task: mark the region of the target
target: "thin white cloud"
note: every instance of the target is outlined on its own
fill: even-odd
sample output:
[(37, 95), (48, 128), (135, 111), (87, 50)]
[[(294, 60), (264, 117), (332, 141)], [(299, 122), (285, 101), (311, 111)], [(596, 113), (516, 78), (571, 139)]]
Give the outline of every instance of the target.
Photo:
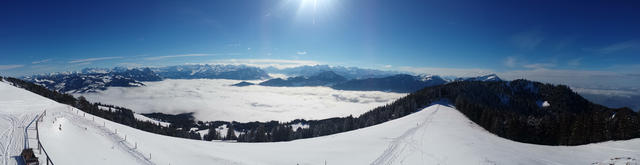
[(253, 66), (262, 68), (269, 67), (274, 67), (279, 69), (288, 68), (306, 65), (316, 65), (320, 64), (319, 62), (306, 60), (293, 60), (271, 59), (224, 59), (222, 60), (215, 60), (210, 62), (210, 64), (221, 64), (242, 65)]
[(299, 51), (295, 53), (298, 55), (305, 55), (308, 53), (305, 51)]
[(522, 32), (516, 34), (511, 37), (511, 40), (513, 44), (522, 49), (533, 49), (537, 47), (545, 39), (542, 32), (538, 30), (532, 30), (528, 31)]
[(556, 61), (558, 60), (551, 60), (551, 62), (535, 63), (531, 63), (526, 60), (521, 59), (515, 56), (507, 56), (503, 62), (504, 65), (511, 68), (524, 68), (531, 69), (548, 68), (555, 67), (556, 65)]
[(35, 64), (45, 63), (51, 61), (51, 59), (43, 59), (45, 60), (34, 61), (30, 63)]
[(572, 88), (573, 91), (583, 94), (591, 94), (598, 95), (615, 96), (631, 98), (629, 97), (634, 96), (640, 95), (640, 93), (638, 93), (638, 91), (629, 90), (611, 89), (601, 89), (581, 88)]
[(522, 66), (525, 68), (533, 69), (537, 69), (546, 68), (555, 67), (556, 65), (552, 63), (535, 63), (531, 64), (526, 64)]
[(567, 62), (567, 65), (572, 66), (577, 66), (581, 65), (582, 58), (578, 58), (570, 60)]
[(6, 70), (18, 68), (25, 66), (23, 65), (0, 65), (0, 70)]
[(79, 59), (70, 61), (67, 63), (84, 63), (96, 61), (106, 60), (119, 59), (124, 58), (122, 57), (97, 57), (99, 58), (95, 58)]
[(392, 68), (392, 65), (385, 65), (382, 67), (387, 68)]
[(195, 57), (212, 56), (216, 54), (179, 54), (181, 55), (177, 55), (159, 56), (143, 58), (146, 60), (158, 60), (170, 58), (190, 57)]
[(627, 41), (613, 44), (602, 48), (598, 49), (598, 52), (605, 54), (608, 54), (616, 52), (623, 50), (630, 49), (640, 49), (640, 40), (629, 40), (631, 41)]
[(511, 67), (515, 67), (516, 65), (516, 61), (517, 61), (516, 57), (510, 56), (509, 56), (505, 59), (504, 63), (506, 66)]

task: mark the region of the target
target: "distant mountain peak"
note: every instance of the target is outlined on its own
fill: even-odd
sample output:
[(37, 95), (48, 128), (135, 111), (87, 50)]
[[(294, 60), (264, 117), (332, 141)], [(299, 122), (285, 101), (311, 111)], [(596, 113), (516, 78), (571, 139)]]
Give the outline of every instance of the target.
[(338, 83), (343, 82), (348, 80), (346, 78), (332, 71), (324, 71), (317, 74), (307, 77), (304, 76), (290, 77), (285, 80), (280, 78), (271, 79), (267, 81), (260, 83), (260, 85), (269, 86), (331, 86)]
[(443, 78), (437, 75), (429, 74), (421, 74), (415, 77), (419, 78), (417, 79), (424, 82), (436, 80), (441, 80), (446, 81)]
[(336, 81), (345, 81), (346, 79), (346, 78), (332, 71), (325, 71), (320, 73), (319, 73), (308, 78), (311, 79), (329, 80)]
[(458, 78), (454, 81), (480, 81), (493, 82), (504, 81), (495, 74), (488, 74), (486, 75), (474, 77), (472, 77)]

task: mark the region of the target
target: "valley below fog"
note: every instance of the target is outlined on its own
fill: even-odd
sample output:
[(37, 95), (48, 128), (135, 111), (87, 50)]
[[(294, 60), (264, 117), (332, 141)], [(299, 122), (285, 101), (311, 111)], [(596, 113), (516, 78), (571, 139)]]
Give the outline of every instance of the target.
[[(379, 106), (390, 103), (397, 99), (406, 95), (405, 93), (397, 93), (373, 91), (350, 91), (336, 90), (326, 87), (271, 87), (256, 85), (242, 87), (230, 86), (242, 81), (237, 80), (217, 79), (168, 79), (163, 81), (153, 82), (145, 82), (146, 86), (138, 87), (110, 87), (105, 90), (91, 93), (73, 94), (77, 96), (82, 95), (92, 102), (99, 102), (129, 108), (138, 113), (151, 113), (156, 112), (173, 114), (193, 112), (197, 120), (212, 121), (216, 120), (245, 122), (252, 121), (268, 121), (272, 120), (283, 121), (290, 121), (296, 119), (322, 119), (334, 117), (357, 116)], [(260, 81), (251, 81), (255, 83)]]

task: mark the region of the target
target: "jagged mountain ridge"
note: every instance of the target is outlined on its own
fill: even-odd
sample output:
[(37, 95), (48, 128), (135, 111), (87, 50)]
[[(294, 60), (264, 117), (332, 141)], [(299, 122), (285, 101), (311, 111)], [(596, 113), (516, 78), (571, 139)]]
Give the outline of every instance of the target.
[(270, 78), (266, 72), (260, 68), (242, 65), (215, 65), (205, 64), (203, 65), (182, 65), (153, 68), (153, 71), (160, 75), (160, 76), (164, 78), (177, 79), (199, 79), (203, 78), (210, 79), (223, 79), (246, 80), (253, 80)]
[(109, 87), (136, 87), (146, 85), (142, 82), (156, 81), (160, 81), (167, 78), (176, 79), (196, 79), (200, 78), (223, 79), (251, 80), (269, 78), (268, 74), (259, 68), (241, 65), (205, 65), (183, 65), (153, 68), (130, 68), (116, 67), (112, 69), (102, 68), (84, 68), (81, 72), (65, 73), (57, 73), (37, 75), (22, 78), (43, 86), (49, 89), (65, 93), (76, 93), (95, 92), (99, 90), (103, 90)]
[(45, 87), (52, 90), (65, 93), (75, 93), (94, 92), (98, 90), (103, 90), (109, 87), (133, 87), (144, 86), (143, 81), (159, 81), (163, 79), (148, 68), (143, 68), (141, 69), (131, 69), (123, 71), (118, 71), (98, 72), (91, 70), (83, 70), (83, 73), (66, 73), (43, 75), (37, 75), (26, 77), (24, 79)]
[(430, 76), (415, 76), (404, 74), (395, 75), (381, 78), (373, 78), (352, 80), (338, 84), (332, 86), (332, 88), (342, 90), (353, 90), (376, 91), (386, 91), (403, 93), (407, 93), (411, 92), (416, 91), (425, 87), (440, 85), (448, 82), (438, 76), (428, 75)]
[(435, 86), (457, 81), (502, 81), (498, 76), (494, 74), (476, 77), (460, 78), (453, 80), (448, 80), (436, 75), (430, 75), (426, 74), (414, 76), (415, 75), (399, 74), (389, 76), (373, 78), (357, 79), (350, 79), (348, 80), (341, 75), (332, 71), (325, 71), (309, 77), (303, 76), (291, 77), (286, 79), (278, 78), (268, 80), (259, 84), (265, 86), (293, 87), (306, 86), (327, 86), (334, 89), (343, 90), (368, 91), (382, 91), (404, 93), (408, 93), (416, 91), (425, 87)]
[(272, 79), (266, 81), (259, 84), (265, 86), (331, 86), (348, 80), (344, 76), (339, 75), (332, 71), (325, 71), (309, 77), (303, 76), (292, 77), (285, 79), (280, 78)]
[(367, 69), (355, 67), (334, 66), (324, 65), (305, 65), (296, 67), (280, 69), (273, 67), (268, 67), (263, 69), (271, 73), (277, 73), (284, 74), (292, 76), (307, 76), (307, 77), (311, 76), (316, 75), (322, 72), (331, 71), (348, 79), (356, 79), (377, 78), (391, 76), (400, 73), (393, 71), (385, 71), (373, 69)]
[[(250, 80), (265, 79), (270, 77), (263, 69), (242, 65), (202, 65), (196, 64), (194, 65), (182, 65), (151, 68), (132, 68), (116, 67), (112, 69), (98, 68), (85, 68), (81, 72), (40, 75), (25, 77), (26, 80), (42, 85), (52, 90), (67, 93), (74, 93), (93, 92), (111, 87), (131, 87), (144, 86), (144, 81), (159, 81), (167, 78), (174, 79), (223, 79)], [(503, 81), (494, 74), (476, 77), (458, 78), (451, 80), (433, 75), (423, 75), (393, 74), (394, 72), (352, 67), (343, 67), (323, 65), (303, 66), (280, 70), (292, 73), (307, 74), (315, 73), (313, 75), (292, 77), (285, 79), (278, 78), (265, 81), (259, 84), (266, 86), (325, 86), (343, 90), (378, 91), (384, 91), (404, 93), (412, 92), (422, 88), (457, 81)]]

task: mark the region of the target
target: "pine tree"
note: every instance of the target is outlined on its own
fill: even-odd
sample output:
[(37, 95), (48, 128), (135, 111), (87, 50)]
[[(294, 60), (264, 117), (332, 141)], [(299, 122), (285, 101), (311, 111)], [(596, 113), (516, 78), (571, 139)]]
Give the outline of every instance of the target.
[(227, 131), (226, 135), (225, 140), (235, 140), (239, 137), (236, 137), (235, 131), (233, 125), (229, 124), (227, 128), (228, 128)]

